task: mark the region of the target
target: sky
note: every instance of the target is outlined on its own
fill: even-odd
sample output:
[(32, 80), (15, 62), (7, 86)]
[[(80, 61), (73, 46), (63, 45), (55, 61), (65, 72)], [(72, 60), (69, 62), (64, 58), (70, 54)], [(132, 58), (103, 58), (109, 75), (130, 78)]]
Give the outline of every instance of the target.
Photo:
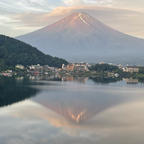
[(2, 34), (14, 37), (16, 36), (25, 34), (41, 28), (48, 25), (53, 23), (62, 18), (76, 11), (86, 12), (96, 18), (115, 29), (127, 34), (142, 38), (144, 38), (144, 27), (143, 29), (144, 21), (144, 0), (0, 0), (0, 34)]

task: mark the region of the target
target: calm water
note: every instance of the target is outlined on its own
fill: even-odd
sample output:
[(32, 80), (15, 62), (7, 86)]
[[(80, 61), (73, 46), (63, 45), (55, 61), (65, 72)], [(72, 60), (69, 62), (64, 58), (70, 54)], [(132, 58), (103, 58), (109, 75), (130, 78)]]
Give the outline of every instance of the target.
[(9, 80), (3, 79), (5, 80), (0, 80), (0, 132), (0, 144), (143, 144), (144, 140), (144, 84), (127, 85), (124, 81), (106, 84), (96, 83), (90, 80), (86, 81), (60, 82), (62, 81), (45, 81), (33, 82)]

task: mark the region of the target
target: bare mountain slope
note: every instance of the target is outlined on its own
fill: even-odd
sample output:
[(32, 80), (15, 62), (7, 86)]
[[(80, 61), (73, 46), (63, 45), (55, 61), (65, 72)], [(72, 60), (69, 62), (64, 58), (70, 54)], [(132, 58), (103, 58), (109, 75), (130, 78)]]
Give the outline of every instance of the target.
[(130, 63), (135, 64), (141, 62), (143, 58), (144, 48), (144, 40), (133, 37), (122, 33), (115, 30), (104, 24), (98, 20), (84, 13), (73, 13), (73, 14), (53, 24), (43, 28), (37, 31), (21, 36), (17, 37), (18, 39), (28, 43), (39, 48), (42, 52), (48, 53), (54, 56), (62, 57), (72, 61), (83, 61), (94, 62), (103, 61), (119, 63)]

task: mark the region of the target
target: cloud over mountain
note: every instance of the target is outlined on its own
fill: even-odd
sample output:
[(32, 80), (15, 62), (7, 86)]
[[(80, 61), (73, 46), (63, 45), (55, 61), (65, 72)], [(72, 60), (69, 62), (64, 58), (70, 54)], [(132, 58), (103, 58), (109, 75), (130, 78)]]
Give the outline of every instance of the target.
[[(53, 10), (52, 12), (48, 13), (32, 13), (18, 14), (13, 17), (13, 19), (17, 21), (17, 28), (21, 29), (24, 27), (30, 28), (24, 33), (29, 32), (31, 32), (32, 31), (53, 23), (62, 18), (69, 15), (74, 12), (85, 12), (94, 17), (97, 18), (108, 25), (122, 32), (135, 36), (140, 37), (144, 37), (143, 31), (142, 31), (144, 23), (144, 21), (142, 18), (144, 14), (141, 12), (134, 11), (123, 9), (116, 9), (109, 7), (88, 6), (87, 6), (74, 6), (70, 7), (59, 7)], [(31, 31), (29, 30), (31, 27)], [(141, 23), (138, 22), (141, 21)]]
[(81, 5), (92, 4), (103, 5), (107, 5), (112, 4), (112, 0), (63, 0), (66, 5), (71, 5), (69, 6), (76, 5)]
[[(95, 17), (97, 17), (105, 23), (123, 32), (134, 35), (135, 36), (144, 37), (143, 28), (144, 22), (143, 18), (143, 14), (144, 10), (142, 6), (143, 6), (144, 2), (141, 0), (134, 1), (128, 0), (123, 1), (119, 0), (19, 0), (21, 1), (16, 0), (10, 1), (12, 0), (1, 0), (0, 3), (0, 20), (1, 18), (0, 26), (0, 30), (1, 34), (5, 34), (10, 36), (14, 36), (24, 34), (40, 28), (40, 27), (45, 26), (58, 20), (61, 18), (70, 14), (70, 12), (79, 11), (83, 11)], [(105, 6), (105, 10), (103, 9), (103, 13), (98, 14), (97, 11), (102, 11), (98, 8), (95, 7), (100, 6), (102, 7)], [(132, 12), (127, 14), (127, 10)], [(107, 10), (108, 6), (111, 9)], [(136, 10), (140, 12), (138, 12), (134, 11)], [(9, 19), (8, 21), (5, 19)], [(93, 6), (93, 11), (92, 9)], [(112, 11), (110, 10), (113, 9)], [(91, 11), (90, 13), (88, 12)]]

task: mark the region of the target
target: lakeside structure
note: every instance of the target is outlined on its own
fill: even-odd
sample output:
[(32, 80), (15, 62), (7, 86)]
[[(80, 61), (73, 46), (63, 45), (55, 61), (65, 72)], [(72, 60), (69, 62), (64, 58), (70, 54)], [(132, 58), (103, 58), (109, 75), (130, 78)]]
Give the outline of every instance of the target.
[[(10, 69), (3, 71), (0, 72), (0, 76), (9, 77), (15, 76), (16, 77), (21, 78), (21, 76), (28, 76), (30, 79), (35, 80), (45, 79), (48, 80), (56, 78), (62, 78), (62, 80), (72, 80), (76, 79), (73, 77), (87, 77), (96, 78), (94, 77), (101, 78), (106, 78), (119, 79), (124, 78), (123, 75), (124, 74), (129, 75), (126, 78), (130, 78), (129, 76), (135, 76), (132, 78), (137, 79), (137, 75), (139, 74), (141, 68), (143, 68), (144, 70), (144, 67), (136, 66), (126, 66), (103, 63), (96, 64), (99, 66), (105, 66), (110, 68), (111, 66), (113, 67), (117, 67), (118, 71), (120, 71), (123, 73), (120, 73), (116, 71), (112, 71), (109, 69), (106, 71), (102, 69), (102, 71), (92, 70), (91, 67), (94, 66), (87, 63), (71, 63), (67, 65), (65, 65), (63, 64), (61, 68), (51, 67), (47, 65), (41, 66), (40, 64), (28, 66), (26, 67), (22, 65), (18, 64), (17, 64), (13, 70)], [(131, 80), (126, 82), (131, 83), (135, 83), (137, 82), (132, 80), (134, 79), (129, 79)], [(140, 79), (142, 79), (144, 78), (143, 74), (140, 73)]]
[(91, 65), (87, 63), (70, 63), (72, 64), (64, 65), (63, 63), (62, 68), (62, 70), (71, 71), (89, 71), (89, 68)]
[(125, 72), (135, 73), (133, 72), (138, 73), (140, 68), (139, 66), (126, 66), (128, 67), (124, 67), (123, 70)]
[(22, 65), (19, 65), (19, 64), (14, 67), (17, 69), (25, 70), (24, 69), (26, 68)]

